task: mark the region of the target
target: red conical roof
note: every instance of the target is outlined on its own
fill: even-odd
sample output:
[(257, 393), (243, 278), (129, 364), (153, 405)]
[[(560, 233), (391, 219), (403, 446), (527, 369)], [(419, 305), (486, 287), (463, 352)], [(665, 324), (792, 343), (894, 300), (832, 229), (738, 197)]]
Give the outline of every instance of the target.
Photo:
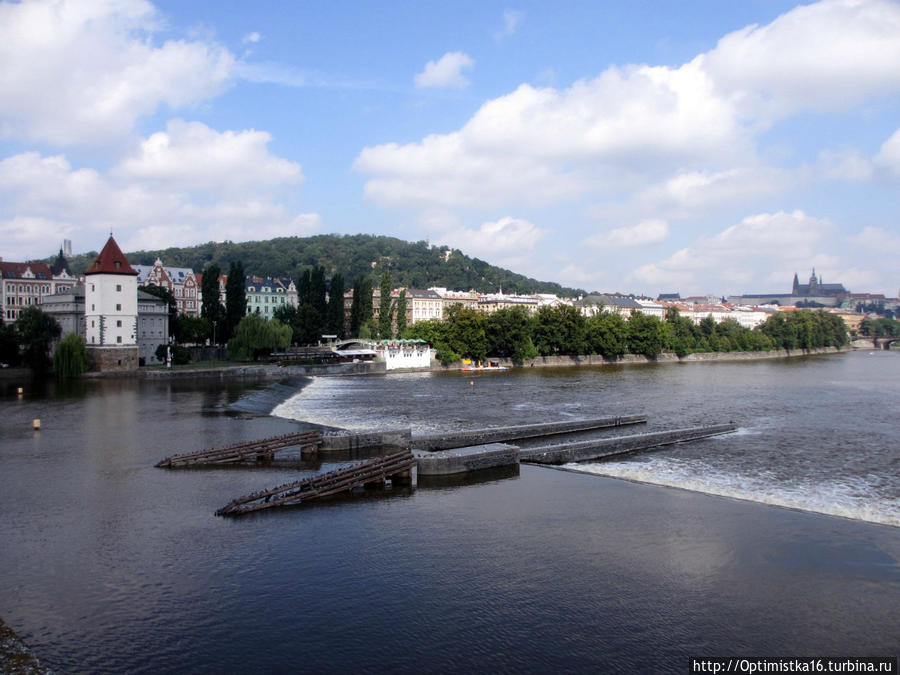
[(90, 268), (85, 272), (85, 276), (95, 274), (116, 274), (137, 276), (139, 273), (132, 268), (112, 236), (111, 235), (106, 244)]

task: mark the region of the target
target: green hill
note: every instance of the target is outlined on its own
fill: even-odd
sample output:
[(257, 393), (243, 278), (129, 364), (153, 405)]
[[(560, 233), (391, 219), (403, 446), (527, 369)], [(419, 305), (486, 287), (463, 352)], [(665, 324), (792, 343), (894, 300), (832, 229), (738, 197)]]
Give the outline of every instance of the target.
[[(158, 256), (168, 266), (189, 267), (198, 272), (215, 261), (225, 273), (232, 261), (242, 261), (246, 273), (261, 276), (290, 277), (296, 281), (304, 270), (315, 265), (324, 266), (327, 276), (341, 272), (349, 284), (359, 275), (370, 275), (377, 280), (385, 269), (391, 272), (394, 285), (421, 288), (440, 286), (457, 290), (474, 289), (481, 292), (495, 292), (501, 288), (508, 293), (554, 293), (565, 297), (584, 294), (583, 290), (564, 287), (556, 283), (538, 281), (467, 256), (455, 249), (429, 246), (425, 241), (412, 243), (391, 237), (358, 234), (276, 238), (268, 241), (209, 243), (188, 247), (126, 253), (131, 263), (151, 265)], [(69, 261), (72, 272), (80, 276), (93, 261), (98, 252), (74, 255)]]

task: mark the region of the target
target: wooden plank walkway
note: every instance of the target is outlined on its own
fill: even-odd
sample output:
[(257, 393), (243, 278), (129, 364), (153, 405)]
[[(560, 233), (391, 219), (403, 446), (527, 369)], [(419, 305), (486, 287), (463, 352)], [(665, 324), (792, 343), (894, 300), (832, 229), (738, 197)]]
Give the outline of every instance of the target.
[(285, 435), (252, 441), (238, 443), (227, 446), (189, 453), (173, 455), (159, 462), (154, 466), (161, 468), (178, 468), (207, 465), (216, 465), (238, 463), (253, 460), (271, 460), (276, 452), (286, 448), (299, 446), (304, 447), (321, 445), (322, 441), (321, 431), (304, 431)]
[(402, 452), (373, 459), (304, 480), (291, 483), (238, 498), (216, 511), (216, 515), (225, 516), (241, 515), (269, 508), (296, 505), (338, 493), (349, 491), (358, 486), (373, 483), (383, 483), (387, 478), (410, 471), (417, 461), (411, 452)]

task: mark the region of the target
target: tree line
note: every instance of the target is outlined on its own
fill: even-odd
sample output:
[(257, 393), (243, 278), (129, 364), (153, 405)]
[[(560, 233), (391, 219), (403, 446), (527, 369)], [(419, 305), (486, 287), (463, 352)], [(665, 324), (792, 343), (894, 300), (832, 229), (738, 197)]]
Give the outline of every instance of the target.
[(807, 310), (774, 314), (758, 327), (750, 330), (731, 318), (717, 323), (711, 315), (696, 324), (673, 307), (668, 308), (663, 319), (637, 312), (626, 318), (615, 313), (602, 312), (587, 318), (575, 307), (561, 305), (556, 307), (545, 306), (532, 316), (524, 308), (516, 307), (504, 309), (489, 315), (460, 306), (450, 308), (446, 319), (417, 322), (405, 331), (404, 337), (425, 339), (436, 349), (438, 359), (446, 364), (463, 358), (482, 360), (492, 357), (506, 357), (518, 362), (539, 356), (574, 355), (599, 355), (611, 359), (631, 353), (653, 358), (664, 352), (671, 352), (681, 356), (696, 352), (763, 351), (777, 349), (793, 350), (846, 345), (849, 341), (846, 326), (841, 318), (824, 312)]

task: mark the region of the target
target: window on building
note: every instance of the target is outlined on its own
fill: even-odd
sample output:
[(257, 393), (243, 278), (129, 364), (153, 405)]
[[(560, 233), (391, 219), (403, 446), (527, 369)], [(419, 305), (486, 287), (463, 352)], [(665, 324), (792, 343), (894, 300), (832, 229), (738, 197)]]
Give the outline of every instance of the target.
[(122, 322), (121, 320), (117, 320), (117, 327), (121, 328), (122, 326)]
[(117, 343), (122, 343), (122, 336), (117, 336)]
[(91, 310), (92, 312), (95, 311), (95, 306), (93, 303), (91, 306)]
[(122, 291), (122, 287), (121, 284), (117, 284), (116, 286), (116, 290), (117, 292), (121, 292)]
[(116, 304), (116, 311), (121, 311), (122, 309), (122, 305), (120, 304)]

